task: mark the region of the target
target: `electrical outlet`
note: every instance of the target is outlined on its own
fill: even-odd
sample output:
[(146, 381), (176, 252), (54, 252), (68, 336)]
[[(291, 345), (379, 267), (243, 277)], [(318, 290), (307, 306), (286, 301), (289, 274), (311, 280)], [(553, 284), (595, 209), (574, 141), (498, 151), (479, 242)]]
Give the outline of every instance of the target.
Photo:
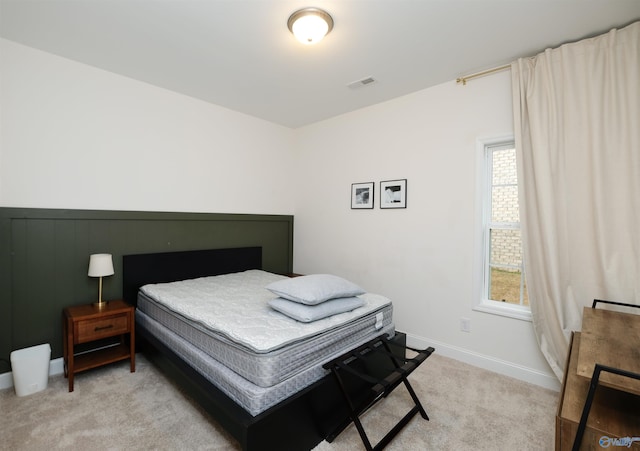
[(464, 332), (470, 333), (471, 331), (471, 320), (468, 318), (461, 318), (460, 323), (460, 330)]

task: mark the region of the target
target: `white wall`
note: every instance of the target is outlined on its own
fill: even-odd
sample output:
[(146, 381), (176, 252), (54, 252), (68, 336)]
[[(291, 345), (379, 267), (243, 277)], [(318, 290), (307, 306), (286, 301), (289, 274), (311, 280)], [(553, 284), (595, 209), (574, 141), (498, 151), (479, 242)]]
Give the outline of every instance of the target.
[(13, 207), (284, 214), (293, 214), (293, 201), (288, 180), (292, 165), (292, 134), (290, 129), (111, 73), (65, 59), (5, 40), (0, 40), (1, 61), (0, 84), (0, 206)]
[[(298, 273), (331, 272), (353, 280), (368, 290), (383, 294), (394, 300), (394, 316), (397, 328), (405, 332), (414, 346), (434, 346), (437, 352), (556, 389), (558, 383), (540, 352), (530, 322), (472, 311), (475, 283), (479, 270), (476, 250), (478, 245), (477, 158), (476, 139), (513, 133), (510, 74), (506, 72), (473, 81), (463, 87), (451, 82), (297, 130), (296, 168), (300, 171), (296, 189), (294, 264)], [(379, 181), (407, 178), (407, 209), (382, 211), (379, 206)], [(375, 208), (371, 210), (350, 210), (350, 184), (375, 181)], [(471, 333), (460, 332), (460, 321), (462, 317), (471, 319)]]

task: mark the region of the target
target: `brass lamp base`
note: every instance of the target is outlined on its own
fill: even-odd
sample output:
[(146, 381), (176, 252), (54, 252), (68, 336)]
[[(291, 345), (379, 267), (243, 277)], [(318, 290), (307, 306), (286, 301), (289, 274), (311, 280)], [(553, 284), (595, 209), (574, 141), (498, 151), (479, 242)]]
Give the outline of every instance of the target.
[(109, 302), (107, 301), (97, 301), (92, 304), (95, 308), (102, 309), (105, 308), (107, 306)]
[(93, 306), (99, 309), (99, 310), (104, 308), (108, 305), (108, 301), (103, 301), (102, 298), (102, 277), (100, 277), (99, 280), (99, 297), (98, 301), (94, 302)]

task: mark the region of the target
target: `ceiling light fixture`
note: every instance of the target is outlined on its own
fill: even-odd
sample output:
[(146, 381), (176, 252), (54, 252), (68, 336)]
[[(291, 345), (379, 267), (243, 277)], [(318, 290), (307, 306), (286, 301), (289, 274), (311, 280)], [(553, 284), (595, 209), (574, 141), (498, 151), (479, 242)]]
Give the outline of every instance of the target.
[(307, 45), (314, 44), (323, 39), (325, 35), (329, 33), (333, 27), (333, 19), (328, 13), (321, 9), (309, 7), (299, 10), (293, 13), (289, 18), (287, 24), (289, 29), (300, 42)]

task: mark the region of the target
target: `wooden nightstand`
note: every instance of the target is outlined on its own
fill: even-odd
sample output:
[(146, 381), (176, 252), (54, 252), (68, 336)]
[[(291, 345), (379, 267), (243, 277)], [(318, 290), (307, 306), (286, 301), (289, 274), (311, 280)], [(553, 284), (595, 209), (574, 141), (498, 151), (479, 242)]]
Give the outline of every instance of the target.
[[(121, 360), (130, 359), (130, 371), (135, 373), (135, 330), (134, 307), (121, 300), (108, 301), (107, 306), (99, 308), (91, 304), (65, 308), (63, 314), (63, 336), (64, 372), (69, 381), (69, 392), (73, 392), (74, 380), (74, 374)], [(78, 349), (77, 345), (89, 344), (87, 349)], [(112, 342), (109, 337), (119, 337), (119, 342)], [(92, 343), (99, 347), (90, 348)], [(129, 335), (127, 343), (126, 335)]]

